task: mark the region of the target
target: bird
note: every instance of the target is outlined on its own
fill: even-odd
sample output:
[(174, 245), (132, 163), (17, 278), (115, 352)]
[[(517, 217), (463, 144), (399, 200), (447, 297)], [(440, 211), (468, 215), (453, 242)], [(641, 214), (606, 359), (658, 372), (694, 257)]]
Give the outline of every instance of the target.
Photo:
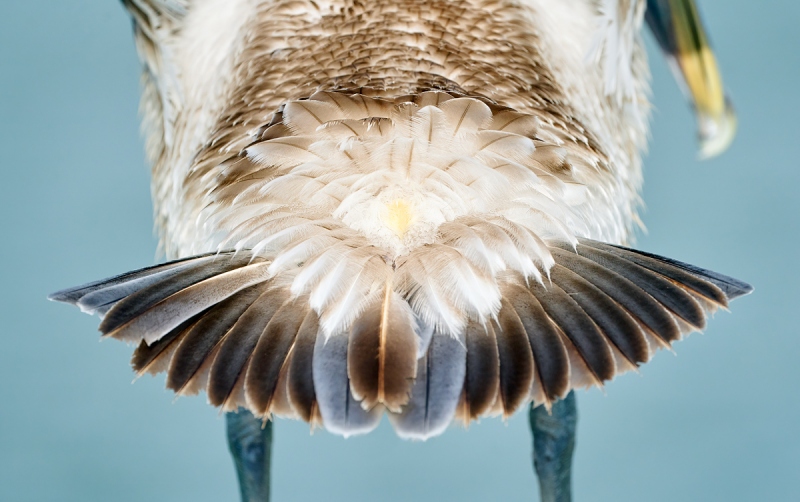
[[(508, 417), (528, 405), (542, 500), (570, 500), (570, 468), (575, 426), (575, 389), (599, 387), (649, 361), (657, 351), (704, 327), (708, 316), (753, 289), (744, 281), (631, 247), (641, 222), (642, 152), (646, 148), (650, 110), (649, 71), (641, 32), (648, 25), (697, 114), (701, 158), (719, 154), (732, 142), (737, 122), (695, 4), (690, 0), (254, 0), (122, 0), (132, 17), (135, 42), (142, 65), (142, 114), (152, 178), (155, 223), (166, 262), (50, 295), (100, 317), (101, 335), (136, 345), (131, 362), (136, 374), (166, 373), (166, 386), (182, 396), (206, 392), (209, 403), (227, 413), (230, 439), (244, 500), (268, 500), (271, 422), (274, 417), (297, 419), (346, 437), (371, 432), (385, 416), (401, 439), (424, 440), (441, 434), (454, 422), (466, 423), (488, 416)], [(260, 453), (247, 461), (241, 450), (255, 445)]]

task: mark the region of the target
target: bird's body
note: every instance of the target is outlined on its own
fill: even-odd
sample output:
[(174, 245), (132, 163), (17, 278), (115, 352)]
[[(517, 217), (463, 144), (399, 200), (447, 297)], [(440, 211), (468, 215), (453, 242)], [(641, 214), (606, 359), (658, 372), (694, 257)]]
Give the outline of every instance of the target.
[(182, 395), (207, 390), (211, 403), (231, 411), (244, 406), (260, 416), (285, 415), (317, 423), (345, 435), (373, 430), (385, 411), (401, 437), (426, 438), (442, 432), (456, 416), (467, 421), (488, 414), (509, 414), (528, 401), (549, 407), (573, 388), (597, 385), (639, 365), (684, 334), (703, 327), (707, 315), (750, 288), (736, 280), (678, 262), (624, 248), (638, 222), (641, 157), (647, 135), (648, 72), (640, 37), (645, 1), (381, 0), (365, 3), (355, 0), (128, 0), (145, 69), (143, 103), (157, 224), (166, 254), (177, 261), (54, 295), (103, 316), (102, 333), (139, 344), (133, 363), (138, 372), (168, 371), (167, 385)]

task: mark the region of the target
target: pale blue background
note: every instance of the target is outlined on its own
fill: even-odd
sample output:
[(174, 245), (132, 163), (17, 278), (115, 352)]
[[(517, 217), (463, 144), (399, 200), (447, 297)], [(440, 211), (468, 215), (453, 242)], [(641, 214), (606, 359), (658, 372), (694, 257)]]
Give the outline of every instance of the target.
[[(44, 300), (49, 291), (150, 264), (154, 257), (148, 175), (137, 128), (138, 66), (126, 13), (114, 0), (4, 0), (0, 12), (0, 219), (3, 241), (0, 247), (0, 501), (235, 501), (235, 479), (224, 441), (224, 420), (200, 398), (174, 400), (159, 378), (145, 378), (130, 386), (129, 348), (116, 342), (97, 343), (97, 320)], [(798, 240), (800, 159), (800, 3), (794, 1), (706, 0), (701, 4), (741, 120), (738, 142), (719, 160), (696, 163), (693, 119), (660, 57), (652, 50), (655, 102), (653, 140), (646, 166), (647, 235), (640, 236), (639, 247), (746, 279), (756, 285), (756, 294), (733, 303), (733, 314), (719, 313), (706, 332), (677, 345), (677, 357), (663, 352), (638, 375), (626, 375), (600, 391), (579, 393), (580, 422), (574, 486), (577, 501), (799, 501), (800, 437), (798, 298)], [(274, 501), (429, 500), (433, 501), (536, 500), (525, 414), (517, 414), (506, 424), (493, 419), (422, 444), (397, 440), (386, 423), (370, 436), (345, 440), (320, 431), (312, 435), (304, 424), (282, 421), (276, 425)]]

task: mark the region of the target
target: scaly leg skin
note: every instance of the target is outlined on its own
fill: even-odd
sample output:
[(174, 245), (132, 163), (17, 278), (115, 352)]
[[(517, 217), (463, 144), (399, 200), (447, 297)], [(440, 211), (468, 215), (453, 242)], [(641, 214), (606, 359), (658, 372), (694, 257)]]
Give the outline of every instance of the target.
[(233, 457), (239, 482), (242, 502), (269, 502), (270, 494), (270, 474), (272, 435), (273, 425), (271, 420), (265, 423), (247, 410), (240, 409), (236, 412), (226, 414), (227, 436), (230, 451)]
[[(533, 438), (533, 459), (539, 482), (542, 502), (571, 502), (571, 466), (577, 420), (576, 400), (573, 391), (566, 398), (554, 404), (550, 414), (543, 406), (535, 407), (531, 406), (529, 417)], [(226, 417), (229, 448), (234, 459), (240, 486), (242, 502), (269, 502), (270, 484), (270, 459), (272, 439), (272, 421), (268, 422), (262, 426), (262, 420), (255, 417), (248, 411), (241, 409), (236, 413), (227, 413)]]
[(550, 413), (542, 406), (535, 407), (531, 405), (529, 416), (530, 425), (533, 437), (533, 462), (538, 478), (542, 502), (571, 502), (571, 465), (575, 442), (575, 436), (577, 421), (577, 410), (574, 392), (570, 392), (567, 397), (555, 403)]

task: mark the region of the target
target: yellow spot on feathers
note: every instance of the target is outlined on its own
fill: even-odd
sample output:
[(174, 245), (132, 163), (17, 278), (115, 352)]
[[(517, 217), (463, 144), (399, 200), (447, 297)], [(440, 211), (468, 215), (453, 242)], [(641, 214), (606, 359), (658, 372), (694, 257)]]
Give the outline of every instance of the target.
[(402, 200), (395, 200), (386, 205), (386, 212), (383, 219), (386, 226), (394, 232), (398, 237), (402, 238), (405, 233), (408, 229), (410, 225), (412, 217), (410, 205)]

